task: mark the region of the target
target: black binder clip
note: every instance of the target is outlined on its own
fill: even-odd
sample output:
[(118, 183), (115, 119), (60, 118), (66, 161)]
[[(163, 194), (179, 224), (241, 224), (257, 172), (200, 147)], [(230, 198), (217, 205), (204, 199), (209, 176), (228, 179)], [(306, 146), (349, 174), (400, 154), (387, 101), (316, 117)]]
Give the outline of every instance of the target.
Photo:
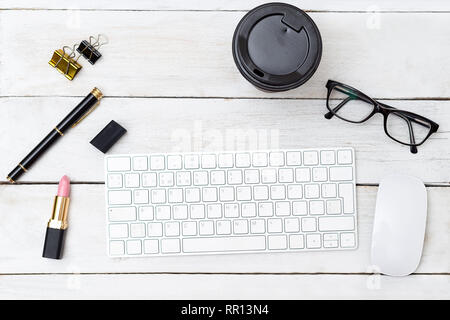
[[(89, 37), (89, 41), (83, 40), (80, 44), (76, 50), (93, 65), (95, 64), (98, 59), (102, 56), (99, 51), (98, 51), (101, 46), (108, 43), (108, 38), (104, 35), (99, 34), (97, 38), (95, 40), (95, 37), (91, 36)], [(105, 39), (103, 42), (99, 42), (101, 37)]]

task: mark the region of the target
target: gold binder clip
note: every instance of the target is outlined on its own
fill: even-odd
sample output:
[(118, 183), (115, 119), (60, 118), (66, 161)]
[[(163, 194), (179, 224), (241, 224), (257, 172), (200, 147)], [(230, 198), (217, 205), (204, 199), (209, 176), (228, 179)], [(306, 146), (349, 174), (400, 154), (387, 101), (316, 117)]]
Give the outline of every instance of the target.
[[(78, 59), (74, 60), (76, 55), (75, 50), (75, 46), (72, 48), (65, 46), (61, 49), (55, 50), (51, 59), (49, 62), (50, 65), (55, 68), (61, 73), (69, 80), (73, 80), (73, 79), (82, 67), (77, 61)], [(72, 50), (68, 55), (65, 50), (67, 48)]]

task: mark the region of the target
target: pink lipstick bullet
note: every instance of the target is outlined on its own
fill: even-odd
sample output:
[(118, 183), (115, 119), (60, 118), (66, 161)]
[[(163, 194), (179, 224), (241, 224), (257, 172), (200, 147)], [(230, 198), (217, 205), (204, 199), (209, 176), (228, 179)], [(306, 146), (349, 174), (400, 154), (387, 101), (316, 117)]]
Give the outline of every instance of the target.
[(47, 228), (43, 252), (43, 257), (55, 259), (60, 259), (61, 257), (64, 239), (64, 233), (68, 226), (67, 221), (67, 216), (70, 200), (69, 196), (70, 192), (70, 180), (65, 174), (59, 182), (57, 195), (55, 196), (53, 205), (52, 216), (47, 225)]

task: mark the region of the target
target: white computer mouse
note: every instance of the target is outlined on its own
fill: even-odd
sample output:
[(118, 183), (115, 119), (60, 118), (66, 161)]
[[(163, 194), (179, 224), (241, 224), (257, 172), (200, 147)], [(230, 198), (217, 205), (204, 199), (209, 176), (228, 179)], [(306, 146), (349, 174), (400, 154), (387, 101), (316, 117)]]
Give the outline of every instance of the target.
[(414, 177), (406, 175), (392, 175), (383, 179), (380, 183), (376, 203), (372, 237), (371, 260), (372, 265), (379, 268), (380, 273), (392, 276), (404, 276), (413, 273), (418, 267), (422, 253), (426, 225), (427, 209), (427, 195), (425, 186), (420, 180)]

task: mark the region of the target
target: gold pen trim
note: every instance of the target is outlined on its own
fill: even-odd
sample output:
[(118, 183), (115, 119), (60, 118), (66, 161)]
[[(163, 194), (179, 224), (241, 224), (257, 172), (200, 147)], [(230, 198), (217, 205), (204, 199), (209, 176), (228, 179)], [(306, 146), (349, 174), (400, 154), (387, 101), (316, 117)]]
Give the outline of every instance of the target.
[(64, 135), (57, 127), (53, 128), (62, 136)]
[(26, 172), (29, 171), (20, 163), (19, 162), (19, 166)]
[(15, 181), (10, 177), (8, 176), (6, 177), (9, 182), (11, 183), (15, 183)]

